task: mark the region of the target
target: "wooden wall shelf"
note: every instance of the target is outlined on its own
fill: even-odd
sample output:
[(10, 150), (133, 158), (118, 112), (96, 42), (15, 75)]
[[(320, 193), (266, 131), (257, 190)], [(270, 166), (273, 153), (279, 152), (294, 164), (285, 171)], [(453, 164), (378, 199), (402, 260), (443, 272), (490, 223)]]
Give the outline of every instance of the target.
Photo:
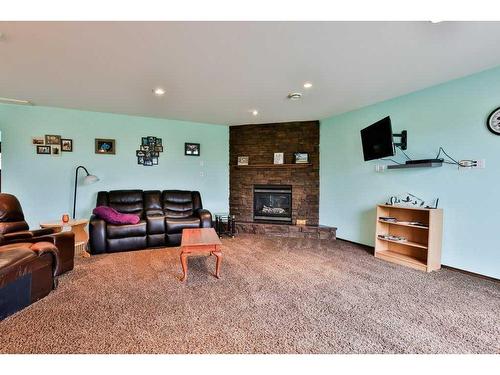
[[(441, 254), (442, 236), (443, 214), (442, 209), (410, 208), (387, 205), (377, 205), (377, 212), (376, 230), (375, 239), (375, 257), (388, 261), (423, 271), (430, 272), (441, 268)], [(386, 235), (388, 234), (406, 238), (407, 241), (395, 241), (387, 239), (379, 238), (378, 235)], [(380, 217), (394, 217), (398, 220), (395, 222), (380, 220)], [(425, 224), (425, 226), (421, 226), (409, 224), (409, 222), (419, 222)]]
[(305, 163), (301, 164), (262, 164), (240, 165), (234, 165), (233, 167), (237, 169), (266, 169), (273, 168), (277, 169), (282, 168), (305, 168), (310, 167), (313, 165), (310, 163)]

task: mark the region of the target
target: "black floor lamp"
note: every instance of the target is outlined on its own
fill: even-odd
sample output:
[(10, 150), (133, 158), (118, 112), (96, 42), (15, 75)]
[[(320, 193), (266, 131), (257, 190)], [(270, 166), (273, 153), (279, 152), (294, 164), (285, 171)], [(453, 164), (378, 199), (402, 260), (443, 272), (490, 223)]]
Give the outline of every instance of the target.
[(83, 184), (88, 185), (96, 182), (100, 180), (99, 179), (96, 175), (91, 175), (88, 171), (84, 166), (79, 166), (76, 168), (75, 177), (74, 197), (73, 212), (73, 219), (75, 219), (76, 205), (77, 188), (78, 184), (78, 173), (80, 169), (83, 169), (86, 173), (87, 174), (83, 180)]

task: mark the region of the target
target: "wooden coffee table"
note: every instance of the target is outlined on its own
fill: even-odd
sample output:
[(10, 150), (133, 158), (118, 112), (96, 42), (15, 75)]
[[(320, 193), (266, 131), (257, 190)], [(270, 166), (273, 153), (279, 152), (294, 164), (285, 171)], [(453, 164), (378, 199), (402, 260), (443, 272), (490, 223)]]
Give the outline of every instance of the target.
[(222, 255), (220, 248), (222, 244), (217, 234), (213, 228), (201, 228), (199, 229), (183, 229), (182, 234), (181, 251), (180, 258), (183, 271), (183, 276), (180, 281), (187, 281), (187, 256), (195, 254), (202, 254), (207, 253), (216, 257), (216, 269), (215, 276), (219, 278), (220, 266)]

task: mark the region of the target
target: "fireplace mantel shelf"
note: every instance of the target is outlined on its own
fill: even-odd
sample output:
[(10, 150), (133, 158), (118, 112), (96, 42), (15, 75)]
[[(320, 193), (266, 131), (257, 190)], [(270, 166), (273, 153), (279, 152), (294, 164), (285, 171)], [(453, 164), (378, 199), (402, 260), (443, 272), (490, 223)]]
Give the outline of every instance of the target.
[(241, 169), (258, 169), (279, 168), (305, 168), (310, 167), (313, 165), (310, 163), (303, 163), (299, 164), (262, 164), (240, 165), (233, 165), (234, 168)]

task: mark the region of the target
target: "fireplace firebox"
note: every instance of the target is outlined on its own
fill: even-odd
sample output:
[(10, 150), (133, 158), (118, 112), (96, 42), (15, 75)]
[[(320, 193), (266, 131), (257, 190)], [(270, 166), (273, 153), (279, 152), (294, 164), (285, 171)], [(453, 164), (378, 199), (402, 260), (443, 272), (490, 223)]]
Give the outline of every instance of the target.
[(288, 224), (292, 223), (292, 187), (289, 185), (254, 185), (253, 193), (254, 201), (254, 221), (262, 221), (288, 223)]

